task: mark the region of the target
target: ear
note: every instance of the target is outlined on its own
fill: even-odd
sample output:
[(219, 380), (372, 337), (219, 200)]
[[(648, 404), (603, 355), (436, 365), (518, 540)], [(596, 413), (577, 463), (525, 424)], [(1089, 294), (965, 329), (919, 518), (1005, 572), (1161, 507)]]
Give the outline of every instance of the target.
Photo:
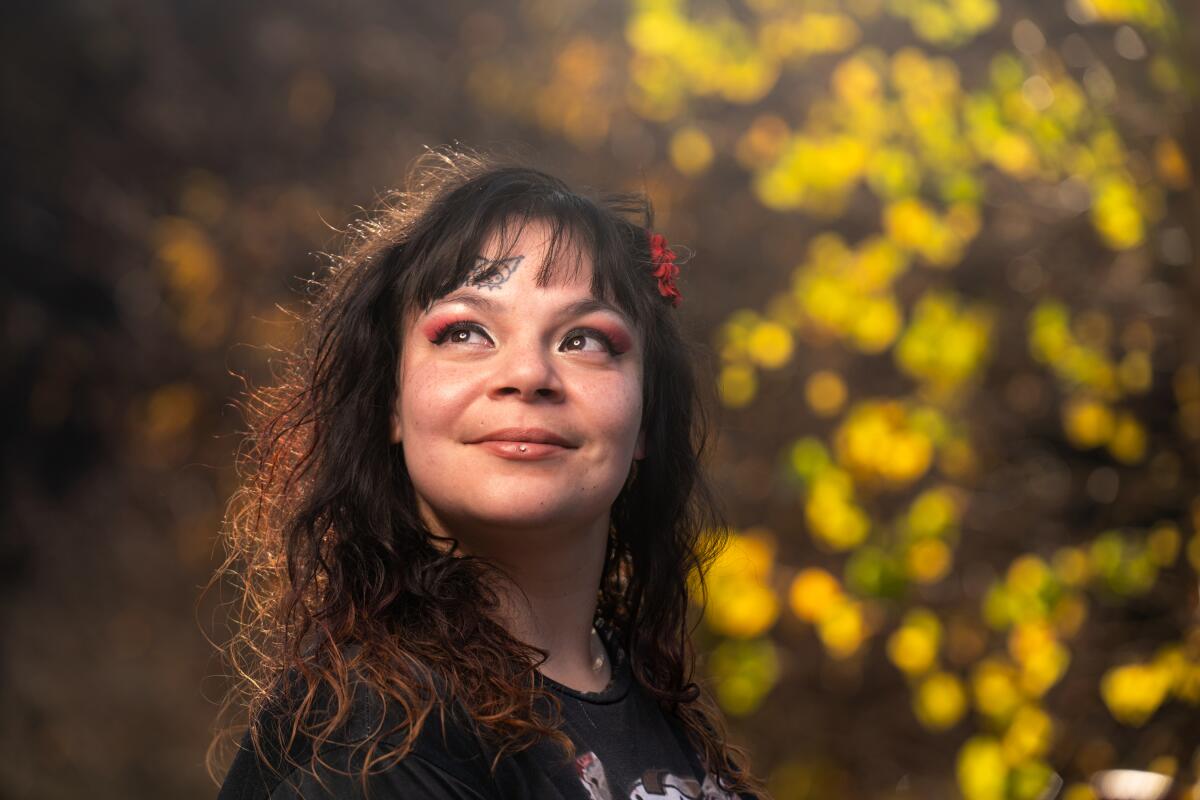
[(645, 456), (645, 429), (643, 426), (639, 431), (635, 446), (634, 456), (635, 460), (642, 460)]

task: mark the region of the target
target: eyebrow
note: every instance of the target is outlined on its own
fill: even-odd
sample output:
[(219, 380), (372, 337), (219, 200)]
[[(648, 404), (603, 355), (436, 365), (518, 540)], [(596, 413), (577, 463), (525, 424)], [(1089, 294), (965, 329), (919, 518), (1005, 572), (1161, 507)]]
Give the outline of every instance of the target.
[[(427, 307), (424, 313), (430, 313), (440, 305), (452, 303), (462, 303), (485, 312), (495, 312), (501, 309), (499, 304), (470, 290), (461, 289), (434, 301)], [(601, 298), (587, 297), (569, 304), (561, 310), (562, 316), (577, 316), (596, 311), (605, 311), (615, 314), (632, 327), (632, 321), (624, 311)]]

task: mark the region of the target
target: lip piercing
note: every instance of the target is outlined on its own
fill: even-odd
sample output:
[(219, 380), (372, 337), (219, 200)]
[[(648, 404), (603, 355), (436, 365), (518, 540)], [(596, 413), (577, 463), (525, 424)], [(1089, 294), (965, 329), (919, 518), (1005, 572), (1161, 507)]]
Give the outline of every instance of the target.
[(526, 452), (527, 449), (526, 446), (521, 445), (523, 446), (519, 446), (519, 450), (522, 452)]

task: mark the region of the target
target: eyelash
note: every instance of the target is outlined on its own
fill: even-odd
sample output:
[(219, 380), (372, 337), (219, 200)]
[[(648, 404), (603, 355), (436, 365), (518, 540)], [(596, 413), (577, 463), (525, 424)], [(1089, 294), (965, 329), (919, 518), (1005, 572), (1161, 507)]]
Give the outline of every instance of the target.
[[(432, 343), (439, 346), (445, 343), (450, 334), (463, 330), (475, 332), (487, 337), (488, 335), (484, 329), (476, 323), (461, 320), (450, 322), (438, 329), (435, 334)], [(564, 342), (582, 336), (589, 336), (599, 340), (608, 353), (613, 356), (621, 355), (616, 349), (611, 338), (601, 331), (593, 328), (582, 327), (571, 330), (564, 338)]]

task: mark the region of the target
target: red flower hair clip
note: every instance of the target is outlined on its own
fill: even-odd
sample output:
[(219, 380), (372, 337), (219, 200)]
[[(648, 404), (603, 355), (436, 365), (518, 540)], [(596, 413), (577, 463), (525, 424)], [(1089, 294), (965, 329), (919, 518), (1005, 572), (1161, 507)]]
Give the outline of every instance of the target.
[(676, 285), (675, 280), (679, 273), (679, 267), (675, 262), (676, 254), (669, 247), (664, 236), (648, 231), (651, 261), (654, 266), (653, 274), (658, 280), (659, 292), (670, 301), (672, 306), (678, 306), (681, 301), (681, 295)]

